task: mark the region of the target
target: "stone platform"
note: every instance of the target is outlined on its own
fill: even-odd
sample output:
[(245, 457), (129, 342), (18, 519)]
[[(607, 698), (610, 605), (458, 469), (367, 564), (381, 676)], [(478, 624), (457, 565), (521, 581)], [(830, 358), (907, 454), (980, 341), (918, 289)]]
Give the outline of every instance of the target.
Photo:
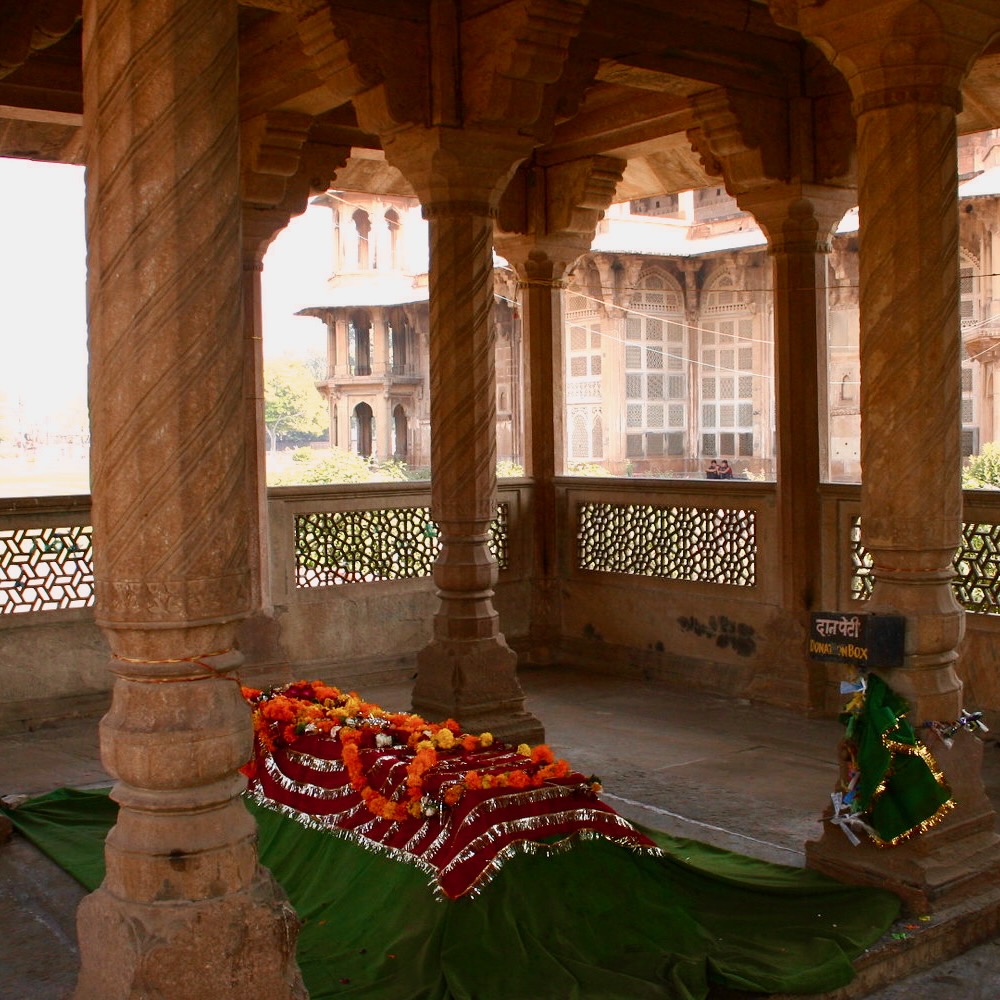
[[(833, 720), (810, 720), (773, 709), (680, 692), (661, 685), (562, 671), (529, 671), (521, 675), (529, 710), (545, 723), (548, 744), (578, 770), (600, 775), (608, 804), (633, 821), (777, 863), (803, 866), (805, 843), (820, 836), (819, 818), (836, 778), (836, 749), (842, 728)], [(856, 981), (824, 1000), (901, 1000), (917, 995), (923, 1000), (991, 1000), (1000, 995), (1000, 891), (987, 889), (934, 913), (928, 921), (909, 915), (859, 961)], [(76, 946), (75, 909), (84, 891), (17, 835), (0, 848), (0, 1000), (64, 1000), (74, 985), (79, 960)], [(97, 717), (91, 716), (25, 732), (0, 733), (0, 796), (36, 795), (64, 785), (82, 787), (108, 784), (97, 753)], [(1000, 804), (1000, 750), (992, 732), (984, 736), (984, 776), (991, 799)], [(364, 691), (366, 697), (390, 708), (408, 708), (410, 686), (402, 682)], [(713, 1000), (736, 1000), (737, 994), (720, 994)]]

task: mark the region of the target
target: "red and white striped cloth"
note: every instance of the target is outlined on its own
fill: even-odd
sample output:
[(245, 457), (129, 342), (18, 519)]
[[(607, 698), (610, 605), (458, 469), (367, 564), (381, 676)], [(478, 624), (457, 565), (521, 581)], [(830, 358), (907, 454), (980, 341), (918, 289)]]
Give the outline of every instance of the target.
[[(338, 835), (427, 871), (437, 889), (452, 900), (477, 891), (515, 854), (560, 851), (572, 846), (574, 840), (601, 837), (636, 850), (658, 853), (654, 843), (598, 798), (585, 775), (574, 772), (532, 788), (467, 789), (455, 806), (442, 805), (443, 790), (474, 769), (482, 775), (504, 773), (523, 767), (526, 759), (513, 748), (497, 742), (487, 749), (438, 751), (438, 763), (423, 775), (424, 800), (436, 803), (421, 816), (396, 822), (374, 815), (349, 780), (338, 736), (306, 735), (295, 741), (294, 748), (279, 747), (270, 753), (258, 743), (248, 792), (260, 803), (307, 825)], [(415, 751), (402, 745), (379, 748), (371, 744), (359, 750), (369, 786), (390, 800), (403, 801), (408, 767)]]

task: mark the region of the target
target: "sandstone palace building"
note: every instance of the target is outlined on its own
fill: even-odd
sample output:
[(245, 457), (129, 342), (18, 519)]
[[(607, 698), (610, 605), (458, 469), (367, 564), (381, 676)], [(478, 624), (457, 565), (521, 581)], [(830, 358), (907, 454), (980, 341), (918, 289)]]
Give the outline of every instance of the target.
[[(754, 220), (721, 185), (710, 188), (653, 196), (610, 206), (597, 226), (593, 246), (569, 267), (563, 293), (564, 471), (600, 467), (613, 474), (678, 478), (700, 477), (712, 459), (727, 459), (738, 477), (774, 479), (777, 448), (773, 384), (773, 299), (766, 239)], [(331, 275), (323, 302), (299, 313), (325, 321), (327, 377), (318, 387), (330, 406), (330, 444), (369, 457), (391, 458), (415, 466), (430, 465), (430, 429), (427, 263), (427, 228), (415, 200), (330, 191), (311, 202), (332, 212), (332, 243), (315, 251), (331, 257)], [(959, 138), (962, 331), (962, 456), (974, 455), (1000, 431), (993, 386), (1000, 332), (1000, 279), (993, 266), (993, 248), (1000, 235), (1000, 133), (994, 130)], [(861, 482), (858, 213), (851, 208), (834, 232), (826, 275), (827, 340), (825, 398), (826, 480)], [(498, 460), (518, 463), (523, 452), (521, 327), (514, 270), (501, 259), (495, 262), (492, 324), (495, 332)]]

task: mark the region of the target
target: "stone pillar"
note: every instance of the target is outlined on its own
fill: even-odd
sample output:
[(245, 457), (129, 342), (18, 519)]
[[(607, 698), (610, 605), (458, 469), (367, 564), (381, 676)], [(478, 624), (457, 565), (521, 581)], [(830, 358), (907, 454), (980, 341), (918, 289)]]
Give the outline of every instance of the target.
[(525, 466), (534, 483), (533, 504), (533, 578), (529, 657), (539, 665), (556, 662), (561, 631), (559, 596), (559, 530), (554, 477), (565, 471), (565, 447), (563, 276), (570, 265), (590, 249), (597, 225), (614, 196), (625, 166), (622, 161), (603, 157), (591, 157), (546, 168), (525, 165), (518, 171), (501, 200), (496, 239), (498, 250), (516, 270), (519, 283), (524, 348), (525, 428)]
[(496, 409), (494, 328), (490, 320), (493, 305), (492, 244), (494, 208), (484, 196), (476, 200), (442, 200), (423, 205), (429, 225), (430, 356), (432, 503), (443, 547), (433, 570), (441, 605), (434, 618), (434, 639), (419, 655), (417, 679), (413, 694), (413, 710), (432, 718), (455, 716), (467, 730), (490, 730), (502, 738), (541, 740), (542, 725), (525, 710), (522, 692), (516, 676), (516, 656), (502, 636), (492, 599), (498, 570), (488, 544), (490, 524), (496, 513)]
[[(810, 678), (797, 666), (805, 660), (809, 611), (816, 610), (821, 588), (822, 565), (815, 552), (821, 536), (821, 510), (819, 487), (827, 447), (825, 438), (827, 405), (826, 270), (831, 236), (837, 224), (856, 199), (854, 189), (778, 184), (739, 196), (740, 207), (752, 213), (767, 236), (772, 260), (777, 434), (777, 494), (783, 606), (797, 627), (794, 675), (781, 678), (783, 685), (803, 686)], [(786, 692), (783, 700), (811, 706), (822, 700), (822, 692), (805, 690), (798, 693)]]
[(441, 549), (433, 573), (440, 601), (431, 642), (418, 656), (418, 674), (413, 693), (413, 710), (430, 718), (454, 717), (469, 731), (489, 730), (502, 739), (532, 742), (544, 738), (541, 724), (524, 708), (524, 697), (516, 676), (516, 656), (501, 633), (493, 599), (498, 566), (489, 548), (489, 530), (496, 513), (496, 414), (495, 329), (493, 323), (493, 224), (500, 195), (517, 162), (527, 154), (524, 141), (457, 129), (409, 126), (385, 140), (387, 157), (416, 189), (429, 230), (429, 365), (433, 517), (439, 526)]
[(960, 437), (960, 351), (956, 121), (962, 81), (974, 57), (1000, 26), (998, 14), (960, 4), (873, 2), (864, 12), (839, 0), (820, 6), (771, 0), (773, 14), (818, 44), (848, 80), (858, 129), (860, 253), (862, 464), (862, 538), (873, 559), (876, 582), (871, 609), (902, 614), (907, 622), (904, 666), (878, 671), (910, 705), (909, 715), (952, 789), (956, 807), (940, 824), (887, 852), (866, 842), (853, 849), (840, 832), (827, 823), (821, 841), (807, 845), (807, 863), (842, 877), (890, 886), (918, 910), (985, 888), (997, 879), (998, 844), (993, 810), (982, 788), (982, 743), (962, 730), (949, 749), (923, 723), (930, 720), (954, 721), (962, 708), (961, 687), (955, 668), (966, 615), (954, 597), (952, 560), (960, 538), (962, 512)]
[(859, 153), (862, 463), (862, 540), (872, 556), (876, 583), (871, 606), (907, 616), (906, 663), (891, 678), (892, 686), (912, 704), (914, 721), (955, 719), (961, 709), (961, 687), (954, 670), (964, 629), (964, 612), (954, 597), (952, 560), (960, 537), (962, 514), (960, 431), (960, 350), (956, 133), (955, 116), (958, 93), (868, 93), (858, 100)]
[(525, 471), (534, 481), (533, 506), (533, 577), (529, 656), (536, 665), (547, 665), (556, 661), (561, 631), (559, 599), (559, 529), (554, 478), (565, 470), (564, 338), (562, 304), (564, 262), (537, 250), (519, 258), (512, 254), (506, 257), (518, 273), (524, 349), (525, 432), (524, 439)]
[(251, 607), (266, 614), (270, 614), (269, 555), (266, 480), (266, 458), (267, 446), (264, 419), (264, 384), (262, 296), (263, 248), (244, 246), (242, 259), (243, 277), (244, 378), (247, 470), (248, 508), (250, 515), (250, 530), (253, 547), (249, 557)]
[(87, 225), (96, 619), (109, 640), (116, 678), (111, 709), (101, 724), (101, 751), (121, 811), (105, 847), (106, 873), (102, 886), (82, 901), (77, 918), (81, 965), (75, 1000), (112, 1000), (157, 995), (179, 998), (305, 998), (294, 957), (296, 919), (279, 888), (257, 862), (255, 825), (239, 797), (244, 783), (237, 770), (251, 752), (251, 722), (234, 673), (243, 658), (235, 649), (236, 628), (252, 607), (248, 539), (238, 153), (236, 3), (189, 0), (126, 4), (87, 0), (84, 7), (84, 79), (88, 157)]

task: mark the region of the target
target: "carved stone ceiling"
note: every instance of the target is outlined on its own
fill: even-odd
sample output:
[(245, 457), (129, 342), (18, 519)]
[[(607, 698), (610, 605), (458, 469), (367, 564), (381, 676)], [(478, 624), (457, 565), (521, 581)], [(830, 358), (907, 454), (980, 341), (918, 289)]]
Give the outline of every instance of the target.
[[(742, 0), (591, 0), (572, 53), (574, 64), (591, 82), (568, 102), (548, 141), (535, 154), (541, 164), (553, 164), (593, 154), (613, 155), (629, 163), (616, 198), (622, 200), (714, 184), (685, 136), (696, 123), (690, 99), (722, 85), (755, 97), (784, 97), (805, 78), (805, 96), (832, 101), (846, 101), (844, 84), (819, 55), (792, 32), (774, 25), (764, 4)], [(83, 162), (80, 0), (0, 0), (0, 155), (78, 163)], [(349, 101), (330, 106), (336, 88), (324, 87), (302, 67), (286, 28), (297, 9), (316, 5), (310, 0), (249, 0), (241, 5), (241, 94), (245, 118), (276, 110), (303, 112), (315, 119), (311, 138), (320, 143), (353, 147), (357, 151), (335, 177), (339, 187), (392, 193), (411, 193), (404, 180), (382, 159), (377, 138), (360, 130)], [(966, 84), (959, 130), (964, 133), (1000, 126), (1000, 40), (979, 59)], [(412, 16), (426, 9), (423, 0), (387, 0), (380, 13), (398, 9)], [(495, 7), (502, 0), (462, 0), (463, 13)]]

